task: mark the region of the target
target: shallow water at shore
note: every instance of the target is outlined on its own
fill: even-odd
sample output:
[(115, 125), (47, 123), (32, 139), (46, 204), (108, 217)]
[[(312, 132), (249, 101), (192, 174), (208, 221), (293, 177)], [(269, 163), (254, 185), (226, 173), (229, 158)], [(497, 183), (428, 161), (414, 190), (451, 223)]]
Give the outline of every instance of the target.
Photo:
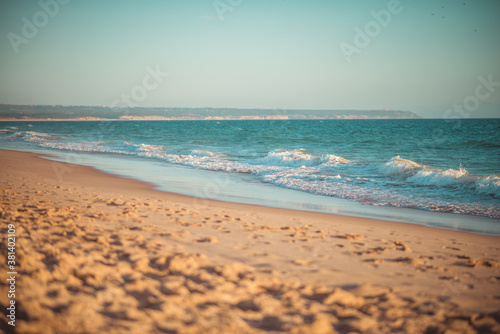
[(435, 120), (375, 120), (351, 121), (285, 121), (107, 122), (6, 122), (0, 124), (0, 145), (6, 148), (49, 152), (62, 161), (93, 166), (112, 173), (123, 175), (152, 183), (162, 190), (205, 198), (245, 203), (378, 218), (492, 234), (500, 234), (500, 179), (498, 175), (498, 132), (495, 127), (499, 120), (469, 120), (458, 123)]

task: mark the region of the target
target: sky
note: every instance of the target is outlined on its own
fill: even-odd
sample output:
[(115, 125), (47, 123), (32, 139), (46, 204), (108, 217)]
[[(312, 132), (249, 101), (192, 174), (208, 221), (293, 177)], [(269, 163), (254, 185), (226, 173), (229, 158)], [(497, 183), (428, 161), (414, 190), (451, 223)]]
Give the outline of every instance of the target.
[(1, 0), (0, 5), (0, 103), (19, 104), (167, 107), (212, 107), (298, 109), (394, 109), (414, 111), (425, 117), (500, 117), (500, 0), (388, 0), (344, 1), (326, 0)]

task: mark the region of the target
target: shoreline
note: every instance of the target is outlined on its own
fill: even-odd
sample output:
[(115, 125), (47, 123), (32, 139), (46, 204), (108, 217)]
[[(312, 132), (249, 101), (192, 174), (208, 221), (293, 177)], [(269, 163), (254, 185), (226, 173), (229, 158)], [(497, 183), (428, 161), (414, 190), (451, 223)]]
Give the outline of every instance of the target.
[[(19, 257), (19, 301), (27, 315), (19, 319), (20, 329), (37, 331), (44, 322), (53, 333), (72, 325), (75, 330), (120, 332), (112, 327), (118, 324), (130, 330), (140, 328), (169, 332), (223, 332), (237, 329), (249, 332), (271, 331), (304, 332), (338, 332), (399, 329), (405, 331), (420, 330), (435, 326), (439, 328), (484, 328), (499, 329), (500, 287), (500, 237), (388, 221), (201, 199), (155, 190), (153, 185), (104, 173), (90, 167), (69, 164), (38, 158), (39, 154), (0, 150), (2, 193), (1, 220), (17, 224)], [(94, 323), (83, 320), (85, 311), (96, 319)], [(4, 248), (6, 231), (3, 223), (2, 242)], [(0, 293), (5, 294), (6, 285), (0, 285)], [(459, 316), (469, 320), (454, 320)]]
[(40, 119), (36, 118), (30, 119), (22, 119), (0, 118), (0, 122), (13, 122), (17, 121), (22, 122), (34, 121), (32, 122), (55, 121), (57, 122), (62, 121), (97, 121), (95, 122), (104, 121), (302, 121), (329, 120), (333, 121), (342, 120), (419, 120), (434, 119), (432, 118), (384, 118), (380, 117), (378, 118), (289, 118), (285, 119), (277, 118), (206, 118), (157, 118), (159, 119), (154, 118), (148, 119), (144, 118), (130, 119), (97, 119), (99, 118), (91, 119)]
[[(123, 158), (120, 154), (94, 153), (78, 153), (82, 160), (90, 159), (91, 163), (82, 164), (96, 169), (104, 173), (132, 179), (152, 185), (155, 190), (173, 194), (184, 195), (201, 201), (206, 199), (202, 195), (210, 181), (205, 181), (205, 188), (198, 178), (216, 179), (214, 186), (219, 190), (214, 194), (210, 193), (209, 198), (215, 202), (253, 205), (259, 207), (279, 208), (289, 210), (320, 213), (337, 215), (346, 217), (363, 218), (424, 226), (435, 228), (487, 235), (500, 236), (500, 226), (497, 219), (480, 215), (455, 214), (447, 212), (436, 212), (420, 209), (400, 207), (364, 205), (358, 202), (347, 199), (335, 198), (312, 193), (299, 191), (301, 199), (296, 199), (292, 192), (298, 191), (292, 188), (272, 187), (272, 194), (267, 193), (263, 196), (249, 196), (245, 193), (257, 194), (261, 191), (269, 192), (269, 189), (256, 187), (250, 188), (245, 182), (241, 183), (238, 177), (245, 176), (237, 173), (236, 176), (229, 174), (219, 177), (211, 171), (192, 169), (188, 174), (179, 171), (185, 166), (172, 165), (167, 167), (174, 176), (160, 181), (156, 178), (148, 177), (147, 173), (135, 173), (134, 167), (117, 170), (112, 166), (124, 164), (134, 166), (142, 157)], [(46, 154), (50, 160), (64, 162), (63, 154), (46, 150), (23, 150), (27, 152)], [(182, 181), (178, 184), (176, 176), (186, 180), (191, 178), (196, 179), (198, 183)], [(161, 171), (151, 168), (147, 171), (154, 175)], [(241, 189), (246, 189), (241, 193), (229, 191), (226, 189)], [(220, 191), (219, 186), (227, 190)], [(135, 168), (141, 168), (140, 163)]]
[[(437, 220), (434, 221), (430, 220), (425, 224), (410, 220), (404, 221), (394, 217), (373, 216), (368, 212), (360, 212), (352, 211), (348, 214), (307, 209), (294, 208), (283, 206), (266, 205), (258, 203), (246, 203), (221, 199), (197, 197), (198, 196), (162, 189), (161, 185), (132, 175), (118, 174), (109, 169), (97, 167), (92, 165), (74, 164), (61, 161), (59, 157), (52, 152), (39, 152), (28, 150), (19, 150), (7, 148), (0, 148), (0, 151), (5, 151), (20, 152), (34, 155), (47, 160), (53, 165), (61, 164), (71, 166), (68, 170), (64, 167), (59, 170), (64, 174), (70, 172), (77, 166), (88, 168), (96, 172), (107, 176), (114, 177), (124, 180), (129, 180), (143, 185), (150, 191), (169, 196), (173, 196), (175, 201), (186, 203), (190, 202), (197, 203), (206, 203), (221, 209), (228, 207), (241, 208), (264, 211), (285, 210), (281, 213), (286, 215), (290, 211), (302, 214), (306, 216), (312, 214), (325, 219), (332, 215), (348, 221), (354, 220), (357, 224), (367, 219), (369, 224), (373, 221), (396, 224), (395, 230), (400, 225), (406, 225), (419, 226), (428, 228), (490, 236), (500, 237), (500, 234), (484, 232), (477, 230), (468, 230), (463, 227), (462, 228), (443, 225)], [(454, 216), (450, 213), (424, 211), (408, 208), (401, 208), (404, 210), (411, 210), (416, 211), (412, 214), (417, 217), (419, 213), (425, 215)], [(468, 216), (472, 219), (484, 219), (493, 221), (496, 219), (482, 216)], [(93, 154), (106, 156), (107, 154), (98, 152)], [(387, 206), (387, 209), (392, 210), (393, 208)]]

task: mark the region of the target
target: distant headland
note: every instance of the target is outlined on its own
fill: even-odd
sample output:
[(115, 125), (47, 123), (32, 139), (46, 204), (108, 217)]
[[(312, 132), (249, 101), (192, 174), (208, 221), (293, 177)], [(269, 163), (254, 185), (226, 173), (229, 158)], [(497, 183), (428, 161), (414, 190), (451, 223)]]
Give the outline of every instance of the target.
[(275, 109), (250, 109), (228, 108), (174, 108), (140, 107), (129, 108), (98, 106), (75, 106), (53, 105), (22, 105), (0, 104), (0, 120), (22, 121), (53, 120), (94, 120), (98, 121), (113, 120), (289, 120), (322, 119), (416, 119), (421, 117), (413, 112), (397, 110), (299, 110)]

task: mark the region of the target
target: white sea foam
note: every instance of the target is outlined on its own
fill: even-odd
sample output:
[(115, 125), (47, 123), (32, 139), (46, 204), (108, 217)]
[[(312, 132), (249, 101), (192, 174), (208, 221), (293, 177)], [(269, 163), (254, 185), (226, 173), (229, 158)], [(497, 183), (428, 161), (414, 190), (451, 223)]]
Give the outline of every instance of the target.
[(381, 206), (386, 205), (397, 206), (404, 205), (405, 201), (411, 200), (416, 201), (410, 196), (402, 197), (401, 195), (395, 194), (387, 189), (375, 189), (363, 186), (351, 178), (339, 175), (332, 175), (328, 176), (311, 174), (306, 173), (311, 172), (311, 168), (305, 167), (297, 169), (264, 176), (264, 181), (285, 187), (311, 193), (347, 199), (355, 200), (362, 203)]
[(189, 154), (185, 155), (181, 154), (169, 154), (164, 157), (167, 161), (174, 163), (181, 164), (193, 167), (198, 168), (216, 171), (221, 171), (241, 173), (249, 174), (256, 173), (260, 172), (262, 170), (261, 166), (256, 166), (249, 164), (241, 162), (228, 160), (218, 156), (207, 156), (209, 155), (201, 156), (193, 155)]
[(198, 168), (219, 171), (259, 174), (263, 172), (277, 172), (290, 169), (291, 167), (333, 165), (349, 162), (345, 159), (334, 155), (315, 156), (302, 149), (290, 151), (280, 150), (275, 150), (270, 152), (264, 157), (249, 160), (245, 162), (237, 160), (224, 153), (213, 152), (206, 150), (194, 149), (184, 153), (175, 152), (162, 145), (152, 145), (143, 144), (137, 145), (140, 156), (159, 158), (166, 160), (172, 163), (180, 164)]
[(38, 144), (43, 147), (48, 148), (62, 150), (66, 150), (78, 152), (86, 152), (107, 153), (130, 154), (132, 153), (128, 152), (114, 149), (110, 147), (102, 145), (100, 142), (54, 142), (47, 141), (43, 142), (39, 142)]
[(417, 185), (428, 186), (428, 185), (439, 186), (445, 186), (459, 184), (467, 184), (474, 183), (477, 179), (477, 177), (468, 174), (468, 173), (463, 167), (458, 170), (451, 169), (445, 170), (441, 170), (437, 169), (431, 170), (421, 170), (414, 175), (408, 178), (407, 181), (411, 182)]
[(131, 144), (136, 147), (139, 150), (137, 151), (151, 153), (146, 156), (153, 157), (158, 156), (162, 156), (167, 152), (167, 148), (164, 146), (160, 145), (156, 145), (144, 144), (137, 145)]
[(47, 133), (32, 131), (25, 131), (23, 132), (18, 132), (13, 136), (22, 138), (28, 142), (35, 143), (42, 147), (47, 148), (61, 150), (66, 150), (78, 152), (86, 152), (109, 153), (131, 154), (128, 152), (117, 150), (105, 145), (105, 141), (87, 142), (78, 142), (64, 141), (64, 139), (57, 135)]
[(23, 137), (26, 141), (36, 143), (43, 143), (50, 140), (56, 140), (61, 139), (61, 137), (53, 134), (33, 131), (20, 131), (22, 132), (17, 132), (15, 133), (15, 137)]
[(241, 173), (259, 173), (267, 168), (264, 166), (254, 165), (235, 160), (229, 160), (227, 154), (213, 152), (206, 150), (195, 149), (182, 153), (176, 152), (166, 146), (158, 145), (150, 145), (142, 144), (137, 146), (139, 156), (163, 159), (171, 163), (184, 165), (196, 168), (205, 169), (215, 171), (221, 171)]
[(489, 176), (478, 179), (475, 183), (475, 187), (478, 193), (486, 195), (492, 195), (497, 198), (500, 198), (500, 177), (495, 175), (491, 175), (493, 176)]
[(401, 158), (399, 156), (394, 157), (386, 163), (380, 166), (379, 171), (382, 173), (387, 175), (404, 173), (424, 168), (424, 166), (413, 161)]
[(224, 157), (228, 155), (221, 153), (217, 153), (206, 150), (194, 149), (195, 150), (191, 150), (191, 155), (194, 156), (205, 157), (209, 157), (213, 158)]
[[(371, 187), (370, 184), (362, 184), (355, 181), (359, 180), (340, 176), (332, 176), (325, 181), (324, 179), (311, 177), (300, 177), (300, 174), (305, 172), (304, 168), (295, 170), (268, 175), (264, 176), (264, 181), (284, 187), (321, 195), (334, 196), (340, 198), (348, 199), (367, 204), (377, 206), (382, 206), (403, 207), (421, 209), (432, 211), (447, 212), (467, 214), (485, 214), (493, 218), (500, 218), (500, 214), (499, 210), (492, 207), (484, 206), (478, 203), (455, 205), (451, 199), (439, 199), (416, 196), (403, 192), (394, 191), (394, 189), (377, 187)], [(481, 180), (479, 187), (486, 193), (498, 193), (500, 178), (490, 178)]]
[(265, 157), (256, 160), (257, 163), (276, 166), (288, 166), (292, 167), (309, 166), (318, 166), (324, 164), (332, 164), (347, 163), (351, 161), (331, 154), (325, 155), (316, 155), (304, 149), (297, 149), (290, 151), (278, 149), (268, 153)]

